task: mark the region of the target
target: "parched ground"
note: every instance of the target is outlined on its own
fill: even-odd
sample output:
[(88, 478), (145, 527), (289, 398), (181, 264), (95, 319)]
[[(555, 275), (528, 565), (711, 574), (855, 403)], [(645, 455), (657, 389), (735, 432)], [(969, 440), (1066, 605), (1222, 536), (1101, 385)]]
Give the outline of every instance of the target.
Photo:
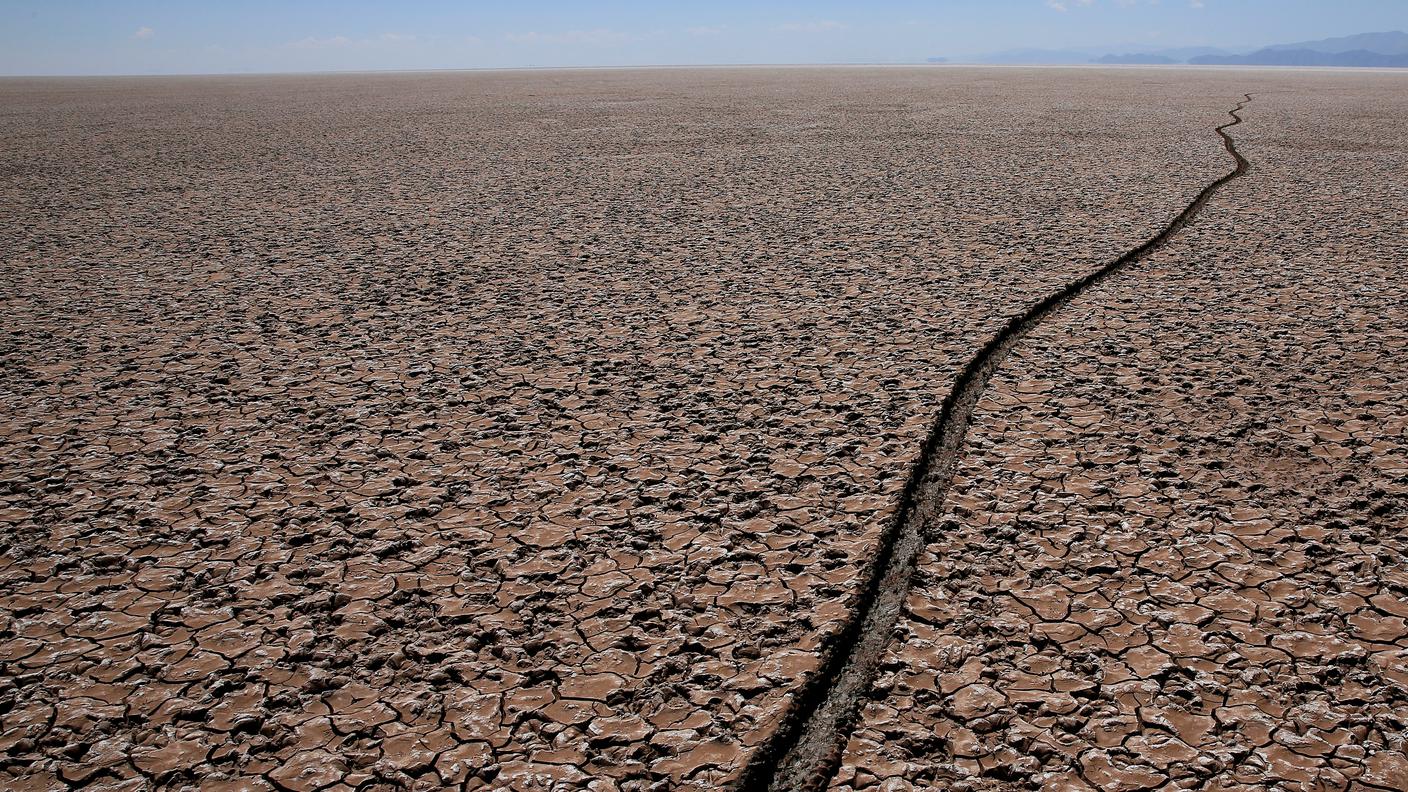
[[(717, 788), (734, 777), (841, 624), (938, 405), (956, 373), (1008, 315), (1139, 243), (1230, 165), (1212, 130), (1242, 93), (1274, 78), (1207, 72), (810, 68), (0, 82), (0, 788), (63, 789)], [(1268, 221), (1266, 251), (1303, 234), (1342, 269), (1319, 278), (1315, 248), (1293, 267), (1267, 258), (1261, 269), (1281, 279), (1284, 299), (1321, 299), (1288, 334), (1310, 327), (1366, 340), (1379, 320), (1378, 360), (1364, 341), (1341, 356), (1287, 336), (1308, 381), (1329, 379), (1310, 360), (1353, 361), (1389, 378), (1397, 261), (1377, 226), (1403, 207), (1387, 165), (1401, 158), (1390, 106), (1343, 123), (1372, 132), (1375, 147), (1318, 132), (1321, 106), (1366, 112), (1366, 100), (1328, 97), (1356, 82), (1316, 75), (1275, 77), (1287, 91), (1252, 119), (1270, 121), (1249, 156), (1269, 158), (1273, 148), (1297, 153), (1278, 170), (1292, 185), (1309, 184), (1340, 206), (1302, 224), (1312, 188), (1263, 188), (1234, 219)], [(1361, 188), (1351, 166), (1374, 173), (1378, 214), (1345, 229)], [(1366, 443), (1402, 442), (1391, 435), (1390, 396), (1374, 396)], [(1388, 485), (1358, 473), (1380, 526), (1397, 514)], [(1082, 333), (1106, 344), (1106, 331), (1083, 324), (1055, 333), (1051, 358)], [(1187, 284), (1188, 297), (1225, 311), (1218, 289)], [(1246, 324), (1241, 348), (1259, 354), (1264, 328)], [(1247, 299), (1266, 300), (1266, 280), (1242, 279)], [(1360, 306), (1360, 330), (1333, 312)]]
[(1398, 121), (1408, 113), (1404, 76), (1364, 75), (1282, 77), (1265, 86), (1232, 132), (1253, 171), (1228, 185), (1173, 244), (1073, 302), (1020, 342), (991, 383), (972, 423), (945, 524), (922, 557), (906, 613), (832, 789), (1408, 790), (1408, 235), (1408, 135)]
[(1226, 164), (1211, 129), (1237, 95), (1231, 81), (1212, 90), (1144, 74), (912, 69), (794, 69), (0, 82), (3, 364), (0, 368), (0, 786), (27, 790), (89, 785), (115, 789), (543, 788), (555, 784), (716, 788), (772, 729), (844, 616), (939, 401), (959, 368), (1007, 315), (1149, 234)]

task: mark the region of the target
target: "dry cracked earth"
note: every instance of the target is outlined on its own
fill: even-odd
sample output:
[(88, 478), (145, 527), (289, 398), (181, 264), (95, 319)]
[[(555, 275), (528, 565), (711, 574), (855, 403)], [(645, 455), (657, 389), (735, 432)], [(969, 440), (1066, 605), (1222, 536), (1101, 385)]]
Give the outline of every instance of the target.
[(995, 376), (976, 413), (943, 524), (919, 562), (917, 583), (832, 789), (1295, 790), (1408, 790), (1408, 372), (1408, 186), (1389, 175), (1408, 166), (1408, 136), (1388, 120), (1408, 111), (1408, 92), (1390, 96), (1362, 89), (1258, 95), (1232, 132), (1253, 170), (1218, 194), (1190, 228), (1151, 258), (1081, 296), (1022, 341)]
[(1245, 91), (1258, 94), (1232, 133), (1254, 166), (1164, 250), (1071, 302), (1024, 338), (993, 379), (971, 426), (942, 531), (931, 537), (904, 615), (833, 783), (836, 789), (1408, 789), (1408, 683), (1406, 213), (1403, 77), (1320, 72), (834, 68), (0, 81), (0, 750), (0, 787), (18, 790), (716, 789), (736, 783), (757, 749), (799, 705), (796, 694), (849, 618), (936, 411), (961, 369), (1009, 317), (1151, 236), (1232, 163), (1212, 130)]

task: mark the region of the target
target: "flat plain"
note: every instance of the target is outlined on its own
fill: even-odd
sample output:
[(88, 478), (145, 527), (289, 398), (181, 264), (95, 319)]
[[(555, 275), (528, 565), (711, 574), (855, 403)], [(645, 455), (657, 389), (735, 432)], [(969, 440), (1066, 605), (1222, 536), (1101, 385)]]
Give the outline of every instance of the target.
[(1408, 578), (1405, 556), (1405, 164), (1403, 76), (1371, 73), (1133, 69), (791, 68), (0, 81), (0, 282), (0, 543), (0, 785), (15, 789), (714, 789), (738, 783), (796, 720), (858, 610), (941, 403), (966, 365), (1013, 315), (1152, 237), (1232, 163), (1214, 129), (1246, 92), (1256, 95), (1231, 133), (1253, 165), (1168, 246), (1072, 300), (1016, 346), (976, 411), (940, 533), (930, 538), (889, 652), (831, 782), (835, 788), (1265, 788), (1404, 788)]
[(1408, 136), (1388, 120), (1408, 109), (1408, 96), (1359, 88), (1258, 95), (1232, 132), (1253, 168), (1226, 186), (1184, 233), (1144, 262), (1088, 291), (1015, 347), (978, 408), (944, 522), (919, 563), (919, 579), (833, 789), (939, 787), (957, 789), (1403, 789), (1408, 787), (1408, 512), (1408, 236), (1408, 188), (1387, 175), (1404, 167)]

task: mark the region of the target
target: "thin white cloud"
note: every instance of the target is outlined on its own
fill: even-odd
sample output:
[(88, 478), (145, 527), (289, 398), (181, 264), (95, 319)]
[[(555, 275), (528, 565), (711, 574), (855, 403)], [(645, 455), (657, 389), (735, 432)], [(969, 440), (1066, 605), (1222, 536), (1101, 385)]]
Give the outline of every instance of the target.
[(818, 20), (814, 21), (785, 23), (779, 26), (779, 30), (790, 32), (798, 32), (815, 33), (836, 31), (844, 29), (846, 25), (834, 20)]
[(629, 34), (604, 28), (587, 30), (574, 30), (552, 33), (533, 31), (506, 34), (505, 38), (512, 43), (533, 45), (542, 44), (583, 44), (595, 46), (603, 46), (623, 43), (632, 39)]
[(355, 42), (347, 36), (318, 37), (310, 36), (290, 43), (286, 46), (296, 49), (311, 50), (338, 49), (352, 46)]
[[(291, 49), (314, 51), (360, 49), (358, 50), (396, 48), (409, 45), (420, 46), (432, 41), (435, 37), (428, 38), (414, 34), (395, 32), (385, 32), (370, 38), (353, 38), (343, 35), (325, 36), (310, 36), (294, 41), (287, 42), (284, 46)], [(477, 38), (470, 36), (465, 39), (471, 43), (477, 43)]]
[(1190, 0), (1190, 7), (1197, 9), (1205, 8), (1205, 4), (1204, 0)]
[(155, 36), (155, 32), (151, 27), (145, 26), (141, 26), (132, 34), (132, 38), (142, 40), (150, 39)]

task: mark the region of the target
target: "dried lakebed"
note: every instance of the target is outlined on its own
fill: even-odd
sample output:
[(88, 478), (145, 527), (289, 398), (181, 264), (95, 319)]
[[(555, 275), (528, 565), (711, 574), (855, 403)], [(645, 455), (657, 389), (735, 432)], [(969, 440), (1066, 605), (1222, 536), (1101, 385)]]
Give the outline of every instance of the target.
[(1014, 318), (972, 358), (943, 404), (906, 491), (899, 524), (886, 535), (859, 607), (855, 612), (845, 635), (801, 699), (806, 707), (776, 733), (771, 744), (756, 754), (742, 785), (744, 789), (777, 790), (824, 788), (839, 764), (862, 697), (867, 694), (910, 589), (917, 555), (936, 531), (973, 412), (990, 379), (1020, 339), (1061, 308), (1101, 281), (1140, 261), (1164, 245), (1194, 219), (1217, 191), (1246, 172), (1248, 165), (1226, 130), (1241, 123), (1240, 112), (1253, 98), (1249, 93), (1230, 113), (1232, 120), (1214, 129), (1234, 162), (1233, 169), (1209, 184), (1156, 235), (1106, 265), (1069, 284)]
[(920, 559), (915, 584), (831, 789), (1317, 789), (1401, 790), (1408, 786), (1408, 554), (1408, 279), (1408, 242), (1400, 231), (1406, 191), (1389, 177), (1408, 160), (1408, 139), (1389, 119), (1406, 110), (1402, 93), (1391, 97), (1364, 88), (1331, 97), (1307, 93), (1259, 95), (1237, 137), (1254, 164), (1248, 176), (1228, 185), (1185, 232), (1120, 277), (1103, 282), (1035, 328), (1015, 347), (978, 405), (951, 496)]
[[(979, 346), (1010, 317), (1149, 238), (1225, 168), (1225, 152), (1208, 133), (1242, 91), (1276, 91), (1346, 93), (1358, 83), (1338, 75), (1203, 72), (1187, 79), (1138, 70), (731, 70), (0, 82), (0, 125), (13, 151), (1, 189), (5, 332), (0, 350), (0, 512), (6, 544), (0, 576), (0, 782), (15, 789), (714, 788), (739, 781), (849, 618), (939, 404)], [(923, 784), (924, 771), (870, 774)]]

